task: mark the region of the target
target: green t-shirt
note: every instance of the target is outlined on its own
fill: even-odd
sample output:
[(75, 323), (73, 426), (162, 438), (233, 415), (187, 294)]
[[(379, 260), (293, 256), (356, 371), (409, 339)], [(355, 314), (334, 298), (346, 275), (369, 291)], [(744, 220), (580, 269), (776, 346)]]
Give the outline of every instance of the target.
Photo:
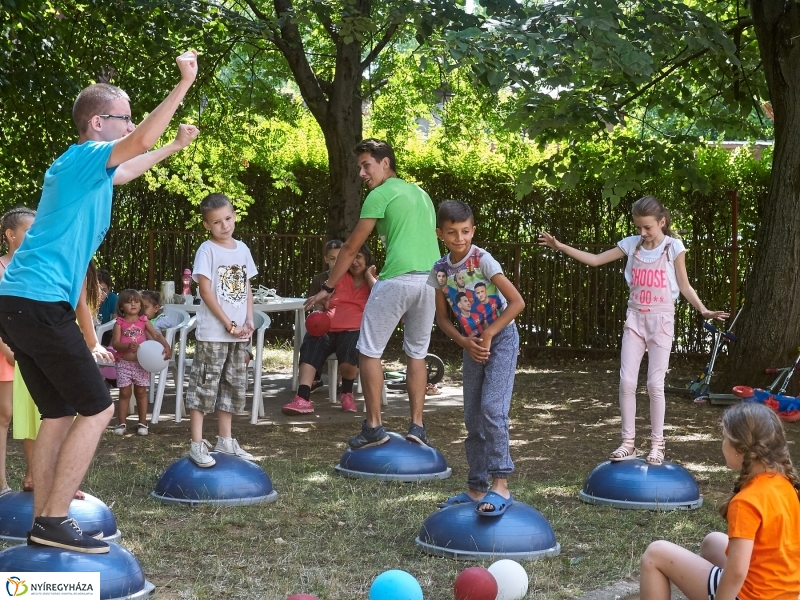
[(377, 227), (378, 233), (387, 249), (385, 264), (380, 273), (380, 279), (387, 279), (411, 272), (429, 272), (432, 264), (440, 258), (438, 241), (435, 233), (436, 221), (434, 206), (428, 194), (418, 186), (394, 177), (387, 180), (368, 194), (361, 211), (361, 218), (377, 219)]

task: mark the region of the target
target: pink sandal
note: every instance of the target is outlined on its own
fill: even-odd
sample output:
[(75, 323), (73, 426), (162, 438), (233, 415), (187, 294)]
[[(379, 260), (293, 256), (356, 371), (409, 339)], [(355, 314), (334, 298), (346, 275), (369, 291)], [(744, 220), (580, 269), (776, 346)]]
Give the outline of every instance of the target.
[(637, 451), (634, 444), (635, 440), (631, 439), (623, 439), (623, 443), (614, 451), (609, 456), (609, 461), (616, 462), (628, 460), (637, 458)]

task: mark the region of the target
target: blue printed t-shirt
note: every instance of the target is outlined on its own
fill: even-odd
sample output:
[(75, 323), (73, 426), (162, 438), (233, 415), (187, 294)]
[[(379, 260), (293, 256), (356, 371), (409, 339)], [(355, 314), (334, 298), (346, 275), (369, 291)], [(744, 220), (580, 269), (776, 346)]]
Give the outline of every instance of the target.
[(369, 193), (362, 208), (361, 218), (376, 219), (378, 233), (387, 249), (385, 263), (380, 272), (380, 279), (383, 280), (414, 272), (427, 272), (432, 264), (440, 255), (438, 241), (435, 233), (436, 223), (435, 211), (430, 197), (418, 186), (392, 176)]
[(68, 302), (73, 308), (77, 305), (90, 260), (101, 243), (110, 225), (114, 168), (106, 168), (114, 143), (89, 141), (78, 145), (73, 145), (52, 164), (45, 174), (41, 198), (34, 221), (21, 246), (14, 255), (0, 284), (0, 295), (20, 297), (43, 302)]
[(495, 275), (503, 273), (501, 265), (486, 251), (473, 244), (466, 256), (456, 264), (451, 262), (449, 253), (436, 262), (426, 283), (444, 294), (458, 320), (462, 333), (467, 336), (477, 336), (501, 315), (507, 304), (506, 300), (491, 279)]

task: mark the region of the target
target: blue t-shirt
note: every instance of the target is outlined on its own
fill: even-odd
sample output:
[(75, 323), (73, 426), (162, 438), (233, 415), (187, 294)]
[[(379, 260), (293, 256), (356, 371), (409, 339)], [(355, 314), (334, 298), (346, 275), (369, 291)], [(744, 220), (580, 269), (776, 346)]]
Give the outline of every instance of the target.
[(14, 255), (0, 284), (0, 295), (21, 297), (42, 302), (68, 302), (73, 308), (77, 305), (90, 260), (101, 243), (110, 225), (114, 168), (106, 168), (114, 143), (89, 141), (79, 145), (73, 145), (52, 164), (45, 174), (42, 194), (35, 219), (21, 246)]

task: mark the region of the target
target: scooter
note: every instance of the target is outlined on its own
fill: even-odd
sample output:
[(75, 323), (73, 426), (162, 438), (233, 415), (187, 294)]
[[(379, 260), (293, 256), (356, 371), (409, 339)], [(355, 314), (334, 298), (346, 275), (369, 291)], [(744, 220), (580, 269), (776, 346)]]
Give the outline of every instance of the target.
[[(773, 409), (783, 421), (794, 422), (800, 420), (800, 398), (792, 396), (786, 396), (785, 393), (794, 373), (800, 369), (800, 348), (798, 348), (798, 354), (792, 366), (781, 368), (771, 368), (765, 369), (765, 373), (777, 375), (770, 385), (764, 389), (754, 388), (747, 386), (734, 386), (733, 391), (738, 398), (747, 402), (760, 402)], [(780, 383), (780, 387), (777, 392), (773, 391)]]
[[(427, 354), (425, 358), (427, 374), (427, 383), (431, 385), (436, 385), (443, 379), (445, 371), (445, 366), (443, 360), (437, 356), (432, 354)], [(392, 371), (384, 372), (384, 380), (388, 389), (405, 391), (407, 386), (406, 371), (403, 370), (399, 371)]]
[(714, 340), (710, 359), (702, 373), (696, 380), (691, 380), (686, 387), (676, 387), (666, 386), (664, 391), (678, 393), (689, 393), (697, 404), (708, 401), (713, 404), (732, 404), (740, 401), (740, 397), (733, 394), (725, 394), (711, 393), (710, 388), (715, 364), (720, 351), (724, 345), (736, 342), (736, 338), (732, 332), (741, 310), (739, 311), (728, 329), (724, 331), (710, 323), (704, 322), (702, 327), (714, 335)]

